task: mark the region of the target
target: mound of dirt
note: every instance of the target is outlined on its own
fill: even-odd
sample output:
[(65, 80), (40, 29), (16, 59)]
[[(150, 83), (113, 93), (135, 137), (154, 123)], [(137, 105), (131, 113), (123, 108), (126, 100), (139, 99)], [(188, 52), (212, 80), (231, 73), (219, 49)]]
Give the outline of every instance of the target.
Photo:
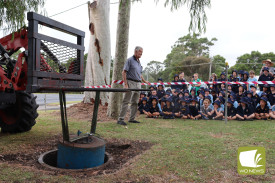
[[(67, 114), (68, 118), (71, 118), (79, 120), (91, 121), (93, 116), (94, 106), (94, 104), (92, 103), (88, 103), (80, 102), (82, 103), (75, 104), (67, 108)], [(107, 112), (108, 106), (104, 105), (99, 105), (97, 118), (98, 120), (98, 122), (105, 121), (110, 121), (115, 119), (110, 118), (107, 116)], [(56, 115), (60, 115), (60, 111), (56, 112)]]
[(60, 174), (73, 176), (74, 177), (82, 178), (89, 177), (97, 175), (114, 173), (119, 170), (131, 159), (140, 154), (146, 150), (150, 149), (153, 144), (148, 142), (142, 141), (133, 141), (122, 139), (124, 140), (118, 139), (109, 139), (105, 140), (106, 142), (106, 152), (110, 154), (112, 158), (111, 162), (106, 163), (106, 166), (101, 166), (97, 168), (87, 170), (71, 172), (72, 171), (58, 170), (59, 169), (54, 170), (47, 168), (43, 166), (38, 163), (38, 159), (40, 155), (48, 151), (56, 148), (58, 143), (58, 139), (60, 139), (59, 135), (45, 141), (35, 144), (29, 146), (24, 149), (24, 148), (18, 153), (12, 154), (12, 153), (0, 155), (0, 162), (5, 162), (19, 167), (26, 166), (35, 170), (37, 169), (41, 171), (45, 174), (52, 175), (60, 175)]

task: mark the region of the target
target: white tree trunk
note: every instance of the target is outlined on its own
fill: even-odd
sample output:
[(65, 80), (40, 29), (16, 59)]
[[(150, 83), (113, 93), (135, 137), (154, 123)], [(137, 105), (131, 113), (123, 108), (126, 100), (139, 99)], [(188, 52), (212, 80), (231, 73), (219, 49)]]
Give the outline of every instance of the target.
[[(116, 50), (114, 62), (113, 67), (113, 73), (112, 80), (122, 80), (122, 72), (124, 64), (127, 58), (128, 49), (129, 35), (130, 16), (131, 4), (131, 0), (120, 0), (120, 3), (118, 15), (116, 45)], [(110, 97), (107, 114), (110, 117), (117, 119), (120, 111), (122, 99), (122, 93), (110, 93)], [(113, 83), (111, 84), (112, 88), (121, 88), (124, 86)]]
[[(110, 29), (109, 20), (110, 4), (110, 0), (100, 0), (89, 4), (89, 12), (90, 22), (92, 25), (92, 29), (90, 32), (90, 41), (87, 60), (86, 69), (85, 82), (85, 86), (98, 86), (110, 84), (110, 74), (111, 56)], [(95, 97), (95, 92), (85, 92), (84, 102), (87, 103), (91, 102)], [(101, 103), (103, 105), (108, 103), (108, 93), (102, 92), (100, 95)]]

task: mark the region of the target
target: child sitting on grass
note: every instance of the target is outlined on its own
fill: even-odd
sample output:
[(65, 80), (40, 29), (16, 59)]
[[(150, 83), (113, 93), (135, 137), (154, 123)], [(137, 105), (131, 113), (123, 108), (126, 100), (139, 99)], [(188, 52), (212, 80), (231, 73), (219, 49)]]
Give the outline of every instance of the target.
[(146, 114), (148, 118), (158, 118), (160, 114), (160, 110), (157, 104), (158, 104), (158, 98), (156, 97), (152, 97), (151, 99), (151, 103), (152, 103), (150, 107), (148, 112), (145, 113), (144, 111), (145, 115)]
[(220, 107), (220, 101), (218, 100), (217, 99), (214, 103), (214, 109), (210, 112), (208, 112), (209, 118), (210, 119), (219, 120), (223, 119), (223, 112)]
[(212, 110), (211, 106), (210, 108), (211, 101), (210, 103), (210, 99), (206, 98), (205, 100), (204, 98), (203, 105), (200, 110), (200, 113), (202, 117), (202, 119), (208, 120), (209, 118), (209, 114)]
[(149, 105), (147, 103), (147, 97), (143, 97), (141, 101), (141, 104), (138, 109), (140, 112), (140, 114), (144, 114), (149, 111)]
[(202, 116), (199, 114), (199, 112), (197, 104), (198, 102), (196, 98), (192, 98), (191, 100), (191, 104), (189, 105), (189, 109), (190, 119), (197, 120)]
[(260, 105), (256, 108), (255, 114), (255, 118), (259, 120), (262, 120), (260, 119), (266, 120), (270, 117), (269, 113), (269, 109), (267, 105), (267, 103), (268, 99), (265, 97), (261, 97), (260, 101)]
[(189, 119), (190, 117), (189, 112), (189, 108), (188, 104), (189, 100), (188, 98), (182, 98), (181, 100), (181, 104), (179, 113), (175, 113), (176, 116), (181, 118), (184, 119)]
[(237, 109), (237, 113), (236, 115), (237, 119), (241, 121), (248, 120), (252, 121), (255, 116), (255, 115), (250, 109), (247, 105), (247, 102), (246, 97), (242, 97), (240, 101), (240, 107), (239, 105)]
[(166, 104), (163, 108), (162, 111), (163, 119), (174, 119), (174, 115), (173, 111), (174, 112), (172, 104), (171, 106), (172, 100), (172, 99), (170, 96), (167, 100), (166, 98)]
[(236, 115), (237, 112), (235, 107), (233, 106), (235, 101), (230, 98), (228, 99), (227, 108), (227, 119), (230, 120), (235, 120), (237, 118)]

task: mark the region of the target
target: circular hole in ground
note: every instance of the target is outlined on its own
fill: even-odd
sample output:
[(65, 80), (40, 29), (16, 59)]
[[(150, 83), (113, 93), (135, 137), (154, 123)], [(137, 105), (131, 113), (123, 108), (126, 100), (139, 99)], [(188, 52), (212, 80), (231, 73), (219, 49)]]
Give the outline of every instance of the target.
[[(66, 169), (58, 168), (57, 165), (57, 154), (58, 150), (52, 150), (47, 152), (46, 152), (40, 156), (38, 160), (41, 165), (48, 168), (52, 169), (72, 171), (80, 171), (84, 169)], [(97, 168), (104, 166), (106, 166), (109, 162), (113, 160), (110, 154), (106, 152), (105, 153), (104, 160), (104, 164), (103, 164), (99, 166), (86, 169), (84, 170), (89, 170)]]

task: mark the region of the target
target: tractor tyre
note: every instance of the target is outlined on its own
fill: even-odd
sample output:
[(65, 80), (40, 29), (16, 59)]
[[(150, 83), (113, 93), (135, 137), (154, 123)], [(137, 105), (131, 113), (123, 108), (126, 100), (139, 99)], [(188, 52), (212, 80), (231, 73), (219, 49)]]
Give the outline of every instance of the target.
[(29, 131), (36, 123), (36, 118), (38, 117), (37, 108), (39, 107), (36, 102), (37, 97), (32, 94), (27, 93), (22, 91), (18, 91), (20, 92), (16, 92), (16, 103), (14, 104), (9, 104), (1, 105), (0, 108), (0, 122), (1, 132), (4, 133), (17, 133)]

